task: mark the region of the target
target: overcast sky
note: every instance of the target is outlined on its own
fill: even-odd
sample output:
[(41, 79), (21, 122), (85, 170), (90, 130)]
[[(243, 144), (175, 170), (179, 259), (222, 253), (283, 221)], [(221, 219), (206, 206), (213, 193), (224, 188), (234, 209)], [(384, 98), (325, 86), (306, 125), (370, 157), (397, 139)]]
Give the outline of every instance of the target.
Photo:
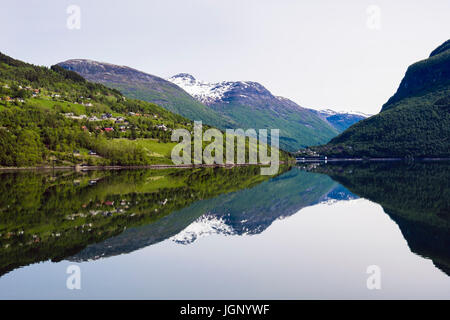
[[(357, 0), (351, 1), (251, 0), (132, 0), (122, 1), (100, 0), (53, 0), (15, 1), (0, 2), (1, 52), (30, 63), (48, 66), (71, 58), (85, 58), (129, 66), (165, 78), (181, 72), (188, 72), (198, 79), (212, 82), (224, 80), (247, 80), (260, 82), (274, 94), (289, 98), (303, 106), (317, 109), (356, 110), (368, 113), (377, 113), (383, 104), (396, 90), (407, 68), (411, 63), (426, 58), (432, 50), (450, 37), (450, 0), (373, 1)], [(78, 5), (81, 11), (80, 29), (68, 29), (68, 5)]]

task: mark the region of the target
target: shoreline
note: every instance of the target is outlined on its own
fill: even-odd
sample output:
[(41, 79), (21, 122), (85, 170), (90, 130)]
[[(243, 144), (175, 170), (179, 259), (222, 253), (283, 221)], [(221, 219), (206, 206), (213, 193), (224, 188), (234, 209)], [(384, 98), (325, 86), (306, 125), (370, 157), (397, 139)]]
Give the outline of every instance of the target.
[[(73, 166), (50, 166), (18, 167), (0, 167), (0, 172), (25, 171), (40, 171), (63, 170), (85, 171), (104, 170), (125, 170), (148, 169), (182, 169), (205, 168), (214, 168), (219, 167), (226, 168), (230, 168), (246, 166), (257, 166), (270, 165), (261, 163), (255, 164), (244, 163), (246, 164), (194, 164), (178, 165), (164, 164), (142, 165), (119, 165), (97, 166), (81, 166), (77, 165)], [(349, 162), (394, 162), (405, 161), (405, 158), (339, 158), (317, 159), (310, 158), (308, 159), (297, 159), (294, 161), (279, 161), (280, 165), (288, 164), (309, 163)], [(413, 159), (412, 162), (429, 162), (450, 161), (450, 158), (421, 158), (417, 159)]]
[[(46, 166), (24, 167), (0, 167), (0, 174), (3, 170), (4, 172), (19, 171), (42, 171), (63, 170), (86, 171), (110, 170), (151, 169), (183, 169), (206, 168), (230, 168), (248, 166), (259, 166), (270, 165), (261, 163), (257, 164), (252, 164), (247, 163), (243, 164), (191, 164), (175, 165), (165, 164), (143, 165), (134, 165), (124, 166), (120, 165), (98, 166)], [(280, 161), (279, 164), (285, 164), (288, 162)], [(292, 164), (296, 164), (293, 161)]]

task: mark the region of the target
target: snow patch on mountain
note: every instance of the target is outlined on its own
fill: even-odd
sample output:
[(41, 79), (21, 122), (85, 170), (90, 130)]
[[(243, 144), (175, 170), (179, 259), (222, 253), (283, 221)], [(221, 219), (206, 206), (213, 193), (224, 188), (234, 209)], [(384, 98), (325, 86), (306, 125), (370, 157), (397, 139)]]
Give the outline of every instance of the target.
[(180, 244), (190, 244), (202, 237), (208, 236), (216, 234), (232, 235), (236, 233), (232, 227), (226, 224), (224, 220), (213, 215), (209, 214), (205, 214), (197, 219), (178, 234), (169, 239)]
[[(202, 81), (195, 79), (192, 75), (185, 73), (180, 73), (168, 79), (167, 80), (177, 85), (183, 89), (196, 99), (205, 104), (211, 104), (217, 101), (222, 100), (226, 92), (230, 91), (236, 84), (236, 82), (226, 81), (215, 83), (210, 83)], [(249, 85), (245, 82), (238, 82), (245, 86)]]
[(372, 115), (357, 111), (336, 111), (329, 109), (325, 109), (317, 111), (321, 114), (325, 116), (331, 116), (339, 114), (357, 115), (366, 118), (372, 116)]

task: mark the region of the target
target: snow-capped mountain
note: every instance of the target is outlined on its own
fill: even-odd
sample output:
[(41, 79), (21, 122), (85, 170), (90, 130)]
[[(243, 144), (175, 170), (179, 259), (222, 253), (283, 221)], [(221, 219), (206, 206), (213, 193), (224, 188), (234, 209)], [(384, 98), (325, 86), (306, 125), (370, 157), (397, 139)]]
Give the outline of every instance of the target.
[[(197, 100), (209, 106), (213, 107), (218, 104), (223, 103), (232, 103), (237, 101), (244, 102), (244, 101), (252, 103), (254, 106), (258, 106), (258, 102), (262, 100), (270, 101), (271, 99), (275, 99), (279, 102), (291, 101), (285, 98), (273, 96), (267, 89), (257, 82), (249, 81), (223, 81), (215, 83), (206, 82), (195, 79), (192, 75), (185, 73), (181, 73), (167, 79), (182, 88)], [(301, 107), (294, 103), (296, 109), (302, 109)]]
[[(282, 147), (289, 150), (311, 144), (319, 144), (343, 131), (355, 123), (370, 116), (359, 112), (339, 112), (328, 109), (318, 111), (301, 107), (293, 101), (283, 97), (274, 95), (259, 83), (250, 81), (226, 81), (211, 83), (195, 79), (191, 74), (181, 73), (167, 79), (182, 88), (198, 101), (212, 108), (240, 126), (247, 127), (247, 126), (264, 128), (268, 124), (275, 125), (281, 129)], [(318, 137), (319, 132), (324, 137)]]
[(366, 118), (367, 118), (373, 115), (369, 114), (367, 114), (362, 112), (356, 111), (336, 111), (329, 109), (323, 109), (318, 111), (325, 116), (331, 116), (339, 114), (343, 114), (360, 116)]
[(191, 74), (181, 73), (167, 79), (182, 88), (198, 101), (206, 105), (233, 124), (232, 128), (280, 129), (280, 148), (290, 151), (295, 151), (302, 147), (324, 143), (339, 133), (326, 119), (314, 110), (302, 107), (289, 99), (273, 95), (269, 90), (259, 83), (251, 81), (226, 81), (211, 83), (197, 80)]
[(336, 111), (329, 109), (326, 109), (317, 111), (319, 115), (329, 123), (340, 132), (345, 130), (352, 125), (358, 122), (371, 116), (371, 115), (356, 111)]

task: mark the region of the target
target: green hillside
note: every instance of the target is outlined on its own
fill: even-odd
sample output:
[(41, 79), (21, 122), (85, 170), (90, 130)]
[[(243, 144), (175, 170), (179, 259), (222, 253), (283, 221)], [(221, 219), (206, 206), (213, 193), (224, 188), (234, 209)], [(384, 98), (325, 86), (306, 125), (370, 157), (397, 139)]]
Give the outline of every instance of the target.
[(231, 119), (238, 124), (238, 128), (256, 128), (265, 129), (280, 128), (280, 149), (287, 150), (293, 152), (303, 147), (320, 144), (328, 141), (339, 133), (338, 131), (326, 122), (317, 116), (313, 110), (299, 108), (291, 109), (281, 107), (274, 111), (277, 104), (273, 103), (266, 107), (261, 108), (257, 107), (257, 103), (249, 104), (242, 103), (238, 101), (229, 101), (225, 104), (218, 104), (211, 106), (215, 110), (227, 118)]
[[(170, 142), (171, 129), (180, 127), (191, 128), (188, 120), (154, 104), (137, 100), (127, 99), (118, 91), (99, 84), (91, 83), (75, 73), (56, 66), (49, 68), (31, 65), (0, 54), (0, 146), (5, 152), (0, 153), (0, 166), (33, 166), (52, 162), (66, 165), (79, 163), (104, 165), (109, 164), (131, 165), (159, 163), (170, 163), (164, 145)], [(144, 139), (153, 141), (153, 147), (148, 150), (139, 143), (135, 142)]]
[(433, 51), (429, 58), (418, 62), (410, 66), (396, 93), (383, 107), (380, 113), (354, 125), (332, 140), (326, 145), (313, 149), (321, 154), (333, 156), (399, 157), (450, 157), (450, 49), (449, 40), (442, 45)]

